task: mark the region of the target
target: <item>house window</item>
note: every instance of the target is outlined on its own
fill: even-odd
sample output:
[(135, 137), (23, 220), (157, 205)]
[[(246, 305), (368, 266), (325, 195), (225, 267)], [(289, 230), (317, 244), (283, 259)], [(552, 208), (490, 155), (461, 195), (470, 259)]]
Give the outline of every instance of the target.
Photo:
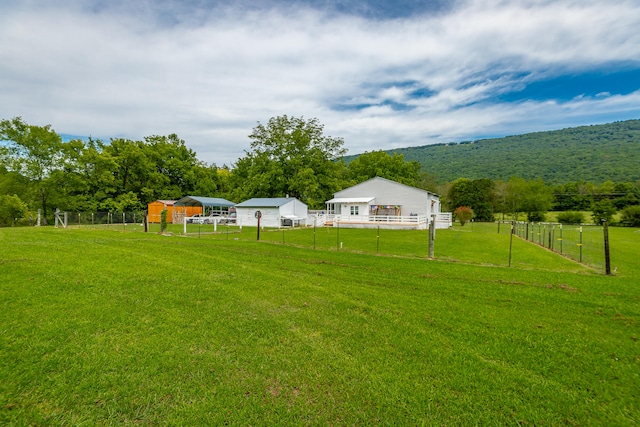
[(359, 206), (350, 206), (350, 212), (352, 216), (355, 215), (359, 215)]

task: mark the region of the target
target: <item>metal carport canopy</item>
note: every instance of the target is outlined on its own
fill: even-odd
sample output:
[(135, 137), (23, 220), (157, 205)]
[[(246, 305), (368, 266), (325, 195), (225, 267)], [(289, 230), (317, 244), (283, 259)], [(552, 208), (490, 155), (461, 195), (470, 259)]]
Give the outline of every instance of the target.
[(222, 198), (203, 197), (197, 196), (187, 196), (175, 202), (174, 206), (193, 206), (212, 207), (231, 207), (236, 205), (236, 203), (230, 201)]

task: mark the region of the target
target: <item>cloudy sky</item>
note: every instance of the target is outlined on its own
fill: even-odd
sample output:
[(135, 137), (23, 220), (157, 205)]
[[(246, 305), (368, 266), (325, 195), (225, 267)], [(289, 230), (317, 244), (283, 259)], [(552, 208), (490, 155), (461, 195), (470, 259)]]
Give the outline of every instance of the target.
[(34, 126), (51, 124), (58, 133), (99, 138), (123, 137), (132, 139), (176, 133), (207, 163), (232, 164), (250, 147), (247, 136), (256, 124), (283, 114), (320, 120), (327, 135), (343, 138), (350, 155), (367, 151), (491, 137), (640, 118), (640, 0), (235, 0), (20, 0), (0, 3), (0, 119), (19, 116)]

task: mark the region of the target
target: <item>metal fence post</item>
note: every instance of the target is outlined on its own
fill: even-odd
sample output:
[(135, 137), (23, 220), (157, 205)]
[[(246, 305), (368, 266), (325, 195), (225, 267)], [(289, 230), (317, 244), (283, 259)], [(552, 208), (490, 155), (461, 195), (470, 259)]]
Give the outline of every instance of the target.
[(606, 275), (611, 275), (610, 251), (609, 244), (608, 223), (606, 219), (602, 219), (603, 225), (604, 244), (605, 258), (605, 269)]
[(584, 262), (583, 261), (583, 228), (581, 225), (579, 228), (579, 244), (578, 244), (580, 251), (579, 249), (580, 256), (579, 254), (580, 263)]
[(563, 229), (562, 224), (559, 225), (560, 239), (559, 237), (560, 245), (560, 254), (564, 253), (563, 252)]
[(508, 264), (509, 268), (511, 266), (512, 256), (512, 246), (514, 231), (514, 225), (512, 222), (511, 228), (510, 239), (509, 256), (509, 260)]
[(434, 252), (435, 230), (435, 215), (432, 215), (432, 219), (429, 225), (429, 250), (428, 257), (431, 259), (435, 258), (434, 257)]

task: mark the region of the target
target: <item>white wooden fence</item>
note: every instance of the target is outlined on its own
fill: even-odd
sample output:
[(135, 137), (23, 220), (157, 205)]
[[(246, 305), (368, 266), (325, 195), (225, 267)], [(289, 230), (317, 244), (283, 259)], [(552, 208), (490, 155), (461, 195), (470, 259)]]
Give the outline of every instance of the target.
[[(395, 227), (402, 228), (424, 229), (428, 228), (430, 218), (426, 215), (397, 216), (391, 215), (347, 215), (327, 214), (311, 215), (307, 221), (307, 225), (313, 225), (320, 226), (327, 225), (332, 226), (363, 227), (361, 228), (380, 226), (392, 228)], [(437, 229), (444, 229), (452, 226), (452, 214), (448, 212), (436, 214), (435, 225)]]
[[(297, 218), (286, 225), (295, 227), (300, 226), (304, 227), (323, 226), (336, 226), (354, 228), (373, 228), (378, 226), (386, 228), (411, 229), (427, 229), (431, 218), (426, 215), (394, 216), (395, 215), (347, 215), (325, 214), (313, 214), (303, 218)], [(435, 223), (436, 229), (445, 229), (452, 226), (452, 214), (447, 212), (436, 214)], [(282, 221), (283, 219), (290, 220), (286, 217), (276, 216), (263, 216), (261, 222), (262, 226), (275, 227), (279, 228), (285, 226)], [(203, 219), (200, 217), (183, 217), (183, 224), (185, 232), (189, 218), (197, 223)], [(236, 225), (240, 227), (244, 225), (249, 225), (256, 226), (254, 222), (247, 224), (241, 216), (231, 225)], [(225, 218), (221, 217), (214, 217), (208, 220), (213, 220), (214, 228), (214, 232), (219, 223), (224, 223)]]

